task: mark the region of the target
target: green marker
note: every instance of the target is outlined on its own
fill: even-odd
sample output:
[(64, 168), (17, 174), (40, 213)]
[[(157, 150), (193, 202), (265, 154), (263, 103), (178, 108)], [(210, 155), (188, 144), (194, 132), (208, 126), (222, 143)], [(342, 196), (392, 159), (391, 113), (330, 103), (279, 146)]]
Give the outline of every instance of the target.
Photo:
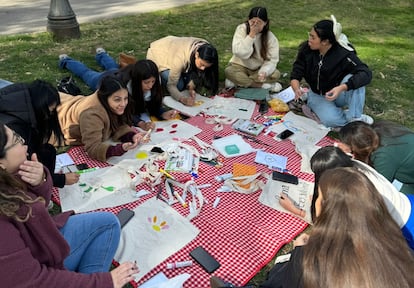
[(98, 167), (92, 167), (94, 168), (90, 168), (76, 171), (76, 173), (81, 174), (94, 171), (100, 168)]

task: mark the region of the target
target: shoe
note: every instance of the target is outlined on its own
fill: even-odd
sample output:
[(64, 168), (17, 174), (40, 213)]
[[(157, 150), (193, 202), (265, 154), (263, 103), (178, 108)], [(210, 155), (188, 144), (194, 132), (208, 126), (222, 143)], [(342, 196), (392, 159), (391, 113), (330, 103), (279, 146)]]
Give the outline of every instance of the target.
[(225, 79), (225, 88), (232, 88), (236, 86), (233, 82), (228, 79)]
[(99, 47), (97, 48), (96, 49), (96, 54), (106, 53), (106, 50), (104, 48), (100, 47)]
[(64, 60), (71, 58), (66, 54), (60, 54), (59, 57), (58, 65), (60, 69), (64, 69), (66, 65), (66, 61)]
[(70, 57), (66, 54), (60, 54), (59, 56), (59, 60), (62, 61)]
[(366, 114), (361, 114), (361, 117), (357, 118), (354, 118), (350, 121), (352, 122), (356, 121), (360, 121), (364, 122), (369, 125), (372, 125), (374, 122), (373, 118), (370, 116)]
[(263, 89), (267, 89), (271, 92), (276, 93), (281, 91), (282, 89), (282, 87), (280, 83), (276, 82), (274, 83), (263, 83), (262, 86)]

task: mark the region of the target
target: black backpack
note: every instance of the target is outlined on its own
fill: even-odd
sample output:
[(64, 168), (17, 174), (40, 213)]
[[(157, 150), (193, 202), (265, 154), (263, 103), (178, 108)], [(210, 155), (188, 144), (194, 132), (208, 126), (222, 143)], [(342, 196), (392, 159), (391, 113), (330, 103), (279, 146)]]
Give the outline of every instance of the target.
[(81, 94), (82, 93), (80, 88), (76, 85), (75, 81), (72, 76), (67, 76), (58, 81), (57, 86), (58, 91), (72, 95), (76, 96)]

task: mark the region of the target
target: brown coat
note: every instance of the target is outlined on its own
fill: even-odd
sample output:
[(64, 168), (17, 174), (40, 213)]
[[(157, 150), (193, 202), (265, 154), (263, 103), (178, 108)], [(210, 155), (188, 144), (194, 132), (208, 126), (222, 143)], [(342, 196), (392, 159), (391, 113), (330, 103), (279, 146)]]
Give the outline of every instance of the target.
[(74, 96), (59, 92), (61, 103), (57, 108), (58, 117), (63, 134), (67, 145), (85, 145), (85, 149), (90, 157), (102, 161), (106, 161), (106, 155), (108, 147), (112, 145), (107, 140), (118, 141), (124, 135), (131, 131), (135, 132), (132, 127), (125, 125), (121, 126), (117, 131), (112, 131), (110, 125), (110, 120), (107, 112), (98, 99), (96, 92), (88, 96)]

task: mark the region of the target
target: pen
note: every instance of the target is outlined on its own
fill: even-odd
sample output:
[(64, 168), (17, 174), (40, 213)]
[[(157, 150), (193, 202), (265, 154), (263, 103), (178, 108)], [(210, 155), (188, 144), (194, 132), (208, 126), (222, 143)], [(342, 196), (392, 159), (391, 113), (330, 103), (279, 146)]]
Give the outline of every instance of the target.
[(83, 169), (85, 170), (79, 170), (74, 173), (76, 173), (81, 174), (94, 171), (100, 168), (96, 167), (92, 167), (94, 168)]
[(185, 209), (188, 205), (187, 204), (182, 198), (179, 194), (178, 192), (174, 191), (173, 194)]
[(242, 108), (240, 108), (237, 110), (247, 112), (249, 110)]
[(143, 140), (147, 140), (148, 137), (152, 131), (152, 129), (149, 129), (146, 133), (143, 138)]
[(174, 177), (166, 171), (164, 169), (160, 168), (159, 171), (169, 178), (173, 180), (176, 180), (175, 177)]

